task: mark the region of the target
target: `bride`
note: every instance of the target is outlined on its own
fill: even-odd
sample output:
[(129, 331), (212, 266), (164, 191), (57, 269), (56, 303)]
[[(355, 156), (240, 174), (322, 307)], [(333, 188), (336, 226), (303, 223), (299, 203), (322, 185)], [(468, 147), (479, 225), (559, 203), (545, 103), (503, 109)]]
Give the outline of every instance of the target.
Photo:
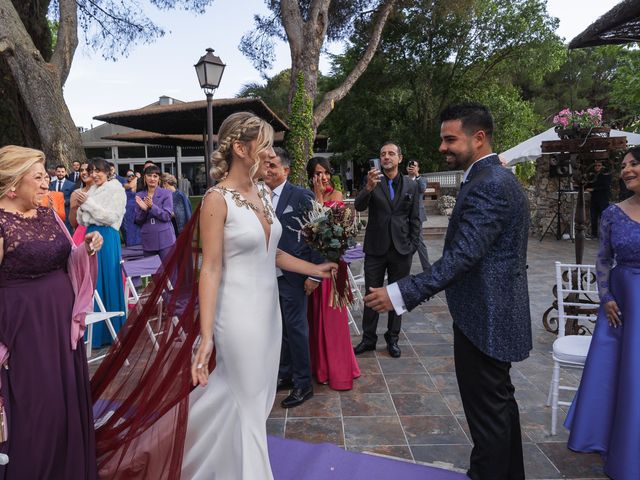
[[(142, 302), (129, 315), (125, 328), (92, 378), (98, 464), (101, 478), (154, 479), (261, 480), (273, 478), (267, 450), (266, 422), (275, 398), (281, 341), (281, 321), (277, 286), (276, 267), (310, 276), (329, 277), (336, 263), (315, 265), (293, 257), (277, 249), (282, 228), (274, 213), (269, 188), (254, 180), (263, 176), (266, 163), (274, 158), (272, 126), (252, 113), (238, 112), (228, 117), (220, 126), (218, 149), (213, 153), (211, 174), (221, 182), (208, 191), (202, 202), (200, 216), (189, 222), (171, 254), (156, 275)], [(151, 327), (158, 304), (162, 305), (162, 314), (156, 332)], [(192, 361), (192, 348), (199, 333), (200, 342)]]
[[(201, 342), (192, 365), (193, 383), (203, 386), (191, 394), (182, 473), (182, 478), (199, 479), (272, 479), (267, 449), (266, 422), (275, 398), (281, 339), (281, 322), (277, 286), (276, 267), (310, 276), (328, 277), (334, 264), (313, 265), (277, 249), (281, 228), (271, 204), (270, 191), (263, 183), (254, 184), (254, 179), (262, 174), (266, 163), (274, 159), (272, 126), (251, 113), (241, 112), (232, 115), (225, 120), (219, 131), (220, 144), (212, 157), (214, 179), (223, 179), (207, 193), (203, 202), (200, 220), (203, 260), (199, 283)], [(209, 361), (216, 338), (216, 368), (210, 376), (204, 367)]]

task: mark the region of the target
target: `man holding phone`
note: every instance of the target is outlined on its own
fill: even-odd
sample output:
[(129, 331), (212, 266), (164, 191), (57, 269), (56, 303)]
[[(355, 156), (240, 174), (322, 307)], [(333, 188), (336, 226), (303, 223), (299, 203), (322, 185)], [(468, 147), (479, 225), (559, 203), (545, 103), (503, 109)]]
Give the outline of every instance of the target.
[[(371, 287), (382, 287), (386, 273), (390, 283), (409, 274), (413, 255), (417, 249), (422, 227), (419, 214), (419, 203), (421, 196), (418, 184), (399, 173), (399, 166), (402, 161), (401, 147), (392, 142), (386, 142), (380, 149), (380, 159), (372, 159), (365, 186), (356, 198), (354, 204), (357, 211), (369, 210), (363, 249), (365, 253), (364, 275), (366, 292)], [(379, 314), (370, 308), (365, 306), (363, 314), (363, 340), (353, 349), (356, 355), (376, 348), (377, 338), (376, 332)], [(394, 358), (400, 357), (401, 353), (397, 343), (401, 327), (401, 317), (391, 310), (389, 313), (387, 331), (384, 336), (390, 356)]]

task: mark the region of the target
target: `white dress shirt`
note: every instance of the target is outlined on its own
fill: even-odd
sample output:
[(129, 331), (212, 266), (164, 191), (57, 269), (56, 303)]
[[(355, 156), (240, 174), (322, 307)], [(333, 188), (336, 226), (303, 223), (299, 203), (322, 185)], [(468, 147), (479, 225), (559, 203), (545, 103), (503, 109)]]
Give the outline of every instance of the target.
[(284, 182), (276, 187), (272, 190), (272, 203), (274, 211), (277, 208), (278, 202), (282, 193), (284, 187), (286, 183), (286, 179), (285, 182)]
[[(284, 187), (286, 183), (286, 179), (284, 182), (276, 187), (272, 190), (272, 204), (274, 211), (276, 210), (278, 202), (282, 193)], [(276, 273), (277, 277), (279, 277), (283, 275), (283, 273), (281, 269), (276, 267)]]

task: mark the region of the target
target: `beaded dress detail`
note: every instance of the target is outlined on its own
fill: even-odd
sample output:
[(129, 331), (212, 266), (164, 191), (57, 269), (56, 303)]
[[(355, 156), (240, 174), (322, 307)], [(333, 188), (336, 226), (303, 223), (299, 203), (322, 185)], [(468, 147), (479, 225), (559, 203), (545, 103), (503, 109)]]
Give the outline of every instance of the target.
[(40, 277), (58, 269), (66, 267), (67, 260), (71, 247), (64, 233), (59, 229), (52, 210), (45, 207), (39, 207), (35, 216), (27, 217), (0, 209), (0, 234), (4, 239), (4, 256), (0, 273), (0, 283), (18, 279), (30, 279)]

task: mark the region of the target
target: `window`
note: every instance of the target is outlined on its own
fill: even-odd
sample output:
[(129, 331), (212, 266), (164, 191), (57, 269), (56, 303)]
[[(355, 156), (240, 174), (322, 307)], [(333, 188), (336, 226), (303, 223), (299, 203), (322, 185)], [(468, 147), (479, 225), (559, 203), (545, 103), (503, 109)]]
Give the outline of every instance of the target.
[(128, 147), (124, 147), (120, 146), (118, 149), (118, 159), (135, 158), (145, 158), (145, 148), (136, 146)]
[(96, 157), (100, 157), (106, 159), (112, 159), (112, 152), (111, 147), (103, 147), (101, 148), (86, 148), (84, 149), (87, 159), (95, 158)]

